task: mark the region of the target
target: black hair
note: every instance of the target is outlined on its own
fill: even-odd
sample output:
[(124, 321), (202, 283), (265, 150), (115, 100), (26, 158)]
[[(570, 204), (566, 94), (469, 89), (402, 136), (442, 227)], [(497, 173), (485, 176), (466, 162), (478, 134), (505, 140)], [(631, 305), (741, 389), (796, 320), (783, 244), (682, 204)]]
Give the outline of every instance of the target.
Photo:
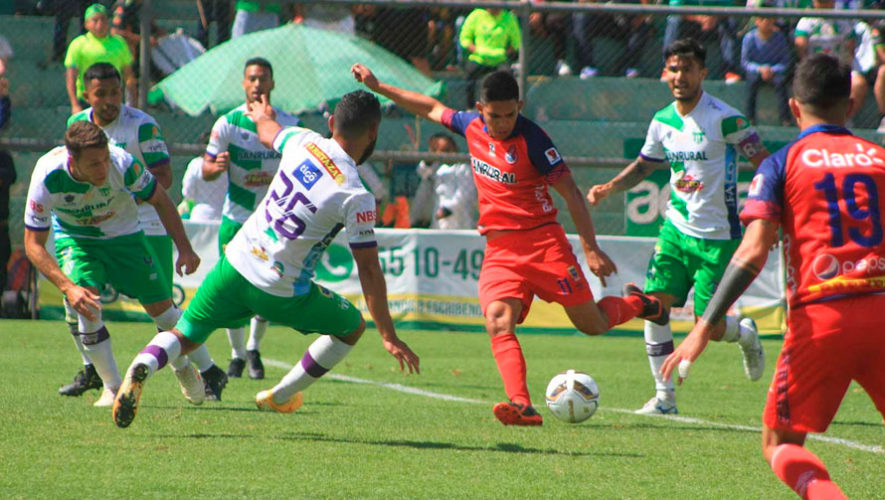
[(809, 107), (812, 113), (822, 118), (838, 118), (840, 114), (845, 112), (839, 106), (848, 104), (851, 92), (851, 66), (828, 54), (818, 53), (808, 57), (799, 64), (795, 72), (793, 83), (793, 94), (795, 99), (802, 104)]
[(489, 74), (481, 81), (480, 101), (484, 103), (499, 101), (519, 100), (519, 87), (517, 82), (513, 75), (508, 71), (504, 70), (500, 70)]
[(117, 81), (121, 81), (121, 76), (119, 72), (112, 64), (105, 62), (102, 62), (91, 65), (84, 74), (83, 81), (85, 84), (93, 80), (97, 80), (116, 79)]
[(343, 95), (335, 107), (334, 114), (334, 127), (341, 135), (347, 138), (354, 138), (364, 133), (372, 127), (380, 122), (381, 116), (380, 103), (375, 95), (362, 89)]
[(665, 61), (673, 56), (693, 58), (699, 63), (701, 68), (705, 68), (706, 48), (696, 40), (691, 38), (687, 38), (674, 41), (667, 47), (664, 56)]
[(439, 141), (441, 140), (448, 141), (454, 148), (456, 152), (458, 148), (457, 144), (452, 136), (448, 134), (441, 132), (432, 134), (428, 140), (428, 144), (433, 144), (434, 141)]
[(247, 60), (244, 65), (244, 74), (248, 67), (253, 66), (259, 66), (264, 68), (268, 70), (272, 78), (273, 76), (273, 68), (271, 64), (267, 59), (260, 57), (254, 57)]

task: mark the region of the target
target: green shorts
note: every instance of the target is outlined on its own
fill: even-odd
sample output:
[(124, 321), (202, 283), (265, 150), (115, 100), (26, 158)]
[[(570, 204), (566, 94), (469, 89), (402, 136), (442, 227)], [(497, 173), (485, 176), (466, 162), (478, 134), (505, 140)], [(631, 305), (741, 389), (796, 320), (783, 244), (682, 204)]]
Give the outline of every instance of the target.
[(219, 255), (224, 255), (226, 245), (232, 240), (243, 225), (226, 217), (223, 217), (218, 231), (218, 243)]
[(171, 294), (173, 279), (173, 243), (171, 237), (167, 235), (159, 236), (146, 235), (147, 241), (153, 252), (156, 259), (155, 261), (160, 269), (162, 277), (168, 284)]
[(656, 243), (654, 253), (649, 263), (644, 292), (660, 292), (675, 296), (676, 300), (673, 305), (680, 306), (684, 305), (690, 290), (694, 286), (694, 312), (696, 316), (702, 316), (733, 254), (742, 240), (717, 240), (698, 238), (684, 234), (669, 222), (665, 220)]
[(143, 304), (150, 304), (171, 298), (171, 287), (163, 277), (162, 271), (144, 234), (141, 232), (106, 240), (95, 240), (68, 238), (56, 240), (56, 254), (59, 265), (66, 276), (79, 286), (92, 286), (100, 290), (109, 282), (118, 292), (137, 299)]
[(307, 294), (294, 297), (280, 297), (266, 293), (247, 281), (223, 256), (205, 279), (177, 325), (177, 329), (193, 342), (204, 343), (213, 331), (220, 328), (235, 328), (245, 326), (253, 315), (258, 315), (273, 323), (283, 324), (303, 333), (318, 333), (344, 337), (355, 331), (362, 322), (362, 315), (353, 304), (343, 297), (313, 282)]

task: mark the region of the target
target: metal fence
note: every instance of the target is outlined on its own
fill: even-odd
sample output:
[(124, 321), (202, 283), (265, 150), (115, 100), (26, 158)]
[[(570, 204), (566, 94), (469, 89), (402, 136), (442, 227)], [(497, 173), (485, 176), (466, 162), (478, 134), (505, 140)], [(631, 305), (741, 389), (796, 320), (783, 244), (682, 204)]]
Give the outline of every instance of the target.
[[(565, 3), (369, 0), (359, 3), (335, 0), (283, 2), (256, 1), (257, 11), (235, 12), (233, 0), (141, 0), (142, 16), (124, 18), (124, 25), (161, 44), (141, 44), (140, 105), (157, 119), (171, 148), (176, 182), (171, 191), (175, 199), (187, 161), (202, 152), (205, 139), (217, 115), (243, 102), (239, 83), (246, 57), (271, 56), (277, 73), (274, 103), (293, 102), (286, 110), (298, 114), (307, 126), (325, 132), (327, 113), (337, 96), (358, 86), (349, 79), (347, 55), (354, 47), (398, 61), (404, 85), (423, 92), (434, 81), (440, 100), (456, 109), (472, 107), (474, 83), (491, 69), (510, 68), (518, 76), (525, 101), (524, 114), (545, 127), (571, 166), (582, 189), (609, 178), (638, 153), (651, 115), (672, 100), (668, 87), (661, 80), (663, 48), (669, 40), (692, 36), (707, 48), (708, 77), (703, 88), (752, 117), (770, 150), (792, 140), (797, 129), (783, 122), (774, 88), (764, 85), (758, 90), (757, 112), (747, 109), (748, 75), (741, 64), (741, 41), (755, 26), (754, 16), (776, 18), (777, 30), (792, 44), (796, 24), (801, 17), (822, 17), (839, 29), (847, 25), (858, 51), (850, 55), (870, 82), (853, 125), (863, 135), (875, 139), (881, 116), (872, 83), (878, 70), (875, 41), (885, 10), (855, 10), (859, 5), (840, 5), (831, 10), (789, 8), (798, 2), (782, 0), (779, 8), (750, 8), (724, 0), (683, 7), (647, 4), (647, 0), (618, 4), (585, 2)], [(8, 39), (14, 52), (7, 65), (13, 105), (12, 121), (0, 138), (0, 144), (13, 152), (20, 178), (13, 187), (10, 223), (14, 242), (21, 242), (21, 216), (31, 169), (39, 155), (60, 142), (71, 108), (65, 91), (64, 68), (59, 59), (59, 38), (63, 46), (81, 31), (77, 12), (38, 12), (24, 4), (19, 15), (0, 15), (0, 34)], [(394, 107), (387, 106), (373, 166), (385, 180), (389, 195), (413, 195), (418, 181), (413, 167), (418, 160), (440, 158), (428, 153), (428, 138), (443, 128), (420, 120)], [(155, 85), (190, 57), (183, 35), (199, 40), (212, 53), (228, 50), (175, 94)], [(614, 198), (593, 211), (598, 233), (625, 235), (631, 222), (628, 196)], [(199, 113), (187, 114), (182, 100), (206, 95), (222, 81), (227, 99)], [(288, 31), (274, 37), (263, 31), (230, 40), (231, 29), (237, 34), (250, 26), (290, 25)], [(267, 37), (244, 52), (231, 49), (260, 34)], [(458, 138), (461, 154), (451, 158), (464, 158), (465, 144)], [(660, 189), (647, 197), (658, 199), (664, 192)], [(798, 59), (792, 49), (790, 66)]]

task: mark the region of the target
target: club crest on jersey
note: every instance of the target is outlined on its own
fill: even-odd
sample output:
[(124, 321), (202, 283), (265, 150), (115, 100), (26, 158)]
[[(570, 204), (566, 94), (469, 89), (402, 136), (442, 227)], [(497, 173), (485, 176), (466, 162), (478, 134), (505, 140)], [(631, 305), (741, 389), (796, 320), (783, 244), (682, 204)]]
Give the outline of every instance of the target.
[(558, 151), (554, 146), (544, 151), (545, 156), (547, 160), (550, 165), (554, 165), (561, 161), (562, 159)]
[(705, 135), (703, 131), (695, 131), (697, 132), (692, 132), (692, 138), (694, 143), (696, 144), (700, 144), (703, 142), (704, 138)]
[(510, 145), (505, 155), (505, 161), (510, 164), (515, 164), (518, 160), (518, 151), (516, 145)]
[(764, 183), (764, 174), (760, 173), (754, 176), (751, 182), (748, 192), (748, 196), (757, 196), (761, 193), (762, 186)]
[(318, 160), (325, 170), (329, 173), (332, 178), (339, 186), (343, 184), (345, 180), (345, 177), (341, 171), (330, 157), (315, 144), (313, 143), (307, 143), (304, 147)]
[(580, 282), (581, 281), (581, 277), (577, 270), (574, 266), (569, 266), (567, 270), (572, 279), (576, 282)]
[(496, 155), (495, 154), (495, 144), (491, 142), (488, 143), (489, 149), (489, 154), (492, 156)]

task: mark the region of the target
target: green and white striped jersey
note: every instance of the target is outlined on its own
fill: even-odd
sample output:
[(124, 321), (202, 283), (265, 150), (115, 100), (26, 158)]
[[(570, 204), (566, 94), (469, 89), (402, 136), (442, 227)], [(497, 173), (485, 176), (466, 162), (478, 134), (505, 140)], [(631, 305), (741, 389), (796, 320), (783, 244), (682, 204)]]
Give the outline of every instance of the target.
[(135, 158), (124, 150), (113, 146), (109, 146), (111, 163), (106, 183), (100, 187), (73, 179), (68, 168), (69, 155), (66, 148), (62, 146), (55, 148), (39, 159), (33, 171), (27, 197), (24, 219), (26, 228), (37, 231), (47, 231), (52, 224), (56, 238), (68, 237), (94, 239), (108, 239), (138, 233), (141, 229), (138, 220), (136, 203), (133, 196), (145, 201), (152, 196), (156, 187), (156, 181), (147, 169)]
[(747, 119), (737, 111), (720, 100), (704, 92), (694, 109), (687, 116), (681, 116), (676, 109), (675, 102), (657, 112), (652, 119), (640, 157), (650, 161), (668, 161), (671, 169), (670, 184), (671, 193), (666, 216), (683, 233), (694, 237), (712, 239), (736, 239), (742, 236), (738, 217), (737, 168), (738, 152), (748, 159), (755, 156), (763, 147), (756, 132)]
[(827, 53), (848, 61), (853, 54), (846, 54), (845, 42), (849, 40), (856, 40), (855, 23), (846, 19), (828, 19), (813, 17), (804, 17), (799, 20), (794, 31), (794, 37), (808, 37), (808, 54)]
[[(226, 150), (230, 155), (230, 163), (227, 194), (222, 211), (223, 216), (241, 224), (245, 222), (265, 195), (273, 177), (279, 167), (281, 153), (264, 147), (259, 141), (255, 123), (246, 115), (247, 107), (243, 104), (218, 119), (212, 129), (206, 154), (213, 159)], [(277, 122), (284, 128), (299, 125), (300, 121), (295, 117), (274, 107)]]
[[(136, 158), (149, 169), (170, 162), (170, 158), (167, 146), (155, 119), (146, 113), (138, 109), (123, 105), (117, 119), (113, 122), (102, 128), (112, 144), (125, 150)], [(166, 231), (154, 207), (146, 203), (138, 204), (138, 218), (142, 228), (147, 235), (159, 236), (166, 235)], [(69, 117), (67, 127), (77, 121), (93, 121), (93, 109), (91, 107)]]

